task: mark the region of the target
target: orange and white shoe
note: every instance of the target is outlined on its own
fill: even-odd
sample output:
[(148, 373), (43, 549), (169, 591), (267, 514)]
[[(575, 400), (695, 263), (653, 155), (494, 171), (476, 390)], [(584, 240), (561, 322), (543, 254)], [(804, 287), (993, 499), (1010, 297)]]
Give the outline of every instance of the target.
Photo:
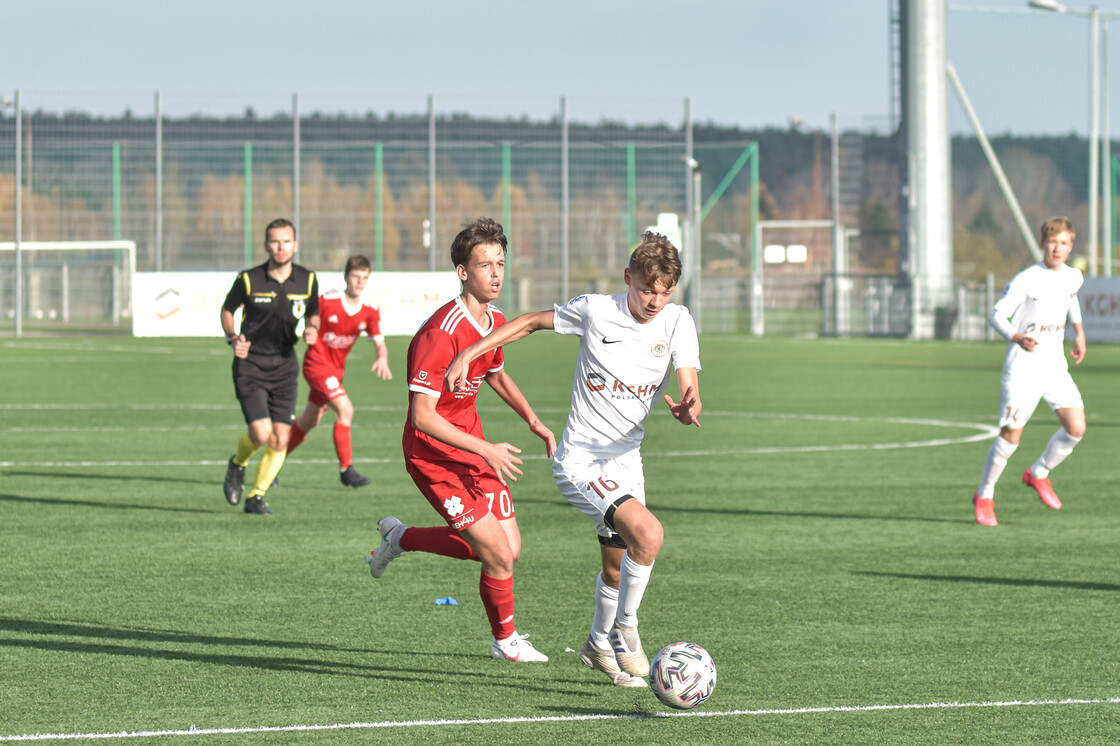
[(1050, 508), (1056, 510), (1061, 509), (1062, 505), (1060, 500), (1052, 488), (1051, 482), (1049, 478), (1039, 478), (1033, 477), (1029, 468), (1024, 474), (1022, 479), (1023, 483), (1033, 488), (1037, 493), (1043, 503)]
[(993, 498), (984, 498), (977, 494), (973, 497), (976, 521), (980, 524), (987, 526), (996, 526), (998, 523), (994, 511), (994, 502)]

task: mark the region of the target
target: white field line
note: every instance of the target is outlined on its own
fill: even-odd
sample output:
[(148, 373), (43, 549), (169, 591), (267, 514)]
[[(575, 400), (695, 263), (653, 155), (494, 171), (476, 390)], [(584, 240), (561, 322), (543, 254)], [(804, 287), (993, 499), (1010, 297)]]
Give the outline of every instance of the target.
[[(978, 432), (964, 437), (863, 444), (841, 444), (697, 450), (645, 451), (644, 457), (694, 457), (739, 455), (792, 454), (837, 451), (868, 451), (931, 447), (960, 444), (992, 439), (999, 431), (998, 427), (987, 424), (912, 418), (834, 416), (829, 415), (762, 413), (710, 412), (707, 416), (722, 416), (776, 420), (801, 420), (843, 422), (879, 422), (887, 424), (970, 429)], [(117, 460), (113, 461), (0, 461), (0, 468), (17, 466), (45, 468), (68, 467), (128, 467), (215, 466), (227, 464), (226, 460), (152, 460), (146, 461)], [(355, 458), (355, 463), (400, 463), (404, 458)], [(103, 428), (93, 427), (84, 430), (80, 428), (61, 428), (62, 431), (95, 432), (124, 431), (129, 428)], [(330, 459), (291, 459), (290, 463), (305, 463), (310, 464), (335, 463)], [(52, 429), (9, 428), (0, 432), (58, 432)], [(545, 456), (537, 454), (522, 454), (522, 460), (543, 460)], [(138, 427), (136, 431), (159, 431), (158, 427)], [(197, 428), (190, 426), (187, 430), (212, 428)]]
[(972, 702), (926, 703), (745, 710), (736, 710), (717, 712), (707, 711), (526, 717), (366, 722), (339, 723), (327, 725), (296, 725), (253, 727), (199, 728), (195, 726), (182, 730), (125, 731), (113, 733), (71, 733), (8, 735), (0, 735), (0, 742), (56, 741), (87, 739), (91, 740), (248, 734), (265, 733), (387, 729), (426, 727), (552, 723), (638, 719), (749, 717), (921, 710), (934, 710), (1120, 704), (1120, 697), (1094, 699), (1028, 700)]

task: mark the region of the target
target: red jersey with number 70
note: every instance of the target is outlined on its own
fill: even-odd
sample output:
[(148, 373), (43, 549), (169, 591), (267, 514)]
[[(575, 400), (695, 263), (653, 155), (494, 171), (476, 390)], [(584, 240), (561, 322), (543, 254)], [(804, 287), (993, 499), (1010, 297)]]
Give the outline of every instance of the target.
[(475, 343), (506, 321), (504, 315), (494, 306), (488, 306), (490, 321), (489, 328), (482, 328), (470, 313), (460, 297), (439, 308), (417, 331), (408, 349), (407, 362), (409, 401), (402, 442), (405, 458), (436, 462), (445, 461), (476, 464), (484, 473), (492, 471), (481, 456), (454, 448), (416, 430), (412, 425), (413, 402), (417, 396), (438, 397), (436, 412), (458, 429), (482, 439), (484, 435), (476, 404), (477, 392), (488, 373), (501, 370), (504, 365), (504, 355), (501, 347), (486, 353), (470, 363), (468, 383), (464, 390), (453, 393), (445, 390), (444, 377), (447, 367), (460, 351)]
[(332, 291), (321, 296), (319, 304), (320, 322), (317, 342), (305, 352), (304, 369), (328, 370), (339, 375), (345, 370), (346, 358), (359, 337), (364, 333), (373, 338), (381, 337), (379, 311), (362, 302), (353, 312), (345, 303), (345, 294), (339, 291)]

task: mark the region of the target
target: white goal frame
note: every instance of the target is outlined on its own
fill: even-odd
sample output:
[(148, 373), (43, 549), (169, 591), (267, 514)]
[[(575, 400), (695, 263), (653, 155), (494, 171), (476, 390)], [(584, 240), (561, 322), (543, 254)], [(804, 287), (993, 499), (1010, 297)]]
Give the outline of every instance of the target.
[[(114, 325), (119, 325), (122, 315), (131, 316), (131, 291), (136, 270), (136, 242), (129, 240), (108, 240), (104, 241), (20, 241), (16, 259), (24, 252), (55, 251), (59, 252), (98, 251), (116, 251), (124, 260), (119, 270), (111, 273), (111, 316)], [(63, 300), (61, 314), (63, 322), (69, 321), (69, 276), (65, 264), (60, 278), (62, 285), (61, 296)], [(15, 278), (15, 297), (21, 301), (21, 305), (26, 302), (23, 272), (17, 270)], [(18, 245), (14, 242), (0, 242), (0, 252), (16, 252)], [(15, 310), (17, 325), (22, 316), (22, 309), (17, 306)], [(22, 262), (16, 261), (16, 267), (22, 269)]]

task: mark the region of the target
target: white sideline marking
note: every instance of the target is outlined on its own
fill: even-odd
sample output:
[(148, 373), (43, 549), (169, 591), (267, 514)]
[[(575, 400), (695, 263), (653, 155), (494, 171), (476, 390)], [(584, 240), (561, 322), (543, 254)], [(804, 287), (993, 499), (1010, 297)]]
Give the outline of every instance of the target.
[[(999, 432), (999, 428), (988, 424), (913, 418), (865, 417), (802, 414), (763, 413), (711, 412), (707, 416), (726, 416), (756, 419), (778, 419), (846, 422), (879, 422), (892, 424), (963, 428), (978, 430), (976, 434), (962, 437), (886, 443), (856, 444), (839, 444), (706, 450), (679, 450), (644, 453), (648, 457), (711, 456), (877, 450), (916, 448), (961, 444), (991, 439)], [(219, 466), (227, 464), (227, 459), (213, 460), (119, 461), (66, 461), (32, 462), (0, 461), (0, 468), (17, 466), (46, 468), (65, 467), (83, 467)], [(400, 463), (404, 457), (390, 458), (354, 458), (355, 463)], [(289, 462), (310, 464), (335, 463), (333, 459), (293, 459)], [(522, 460), (540, 460), (548, 458), (538, 454), (521, 454)], [(26, 428), (27, 432), (35, 432), (33, 428)], [(188, 405), (208, 407), (212, 405)]]
[(1120, 704), (1120, 698), (1095, 699), (1025, 700), (981, 702), (925, 703), (745, 710), (735, 710), (719, 712), (700, 711), (498, 718), (365, 722), (339, 723), (328, 725), (300, 725), (229, 728), (198, 728), (193, 726), (189, 729), (152, 731), (124, 731), (113, 733), (36, 734), (0, 736), (0, 742), (35, 741), (52, 741), (86, 739), (116, 739), (154, 737), (224, 735), (263, 733), (325, 731), (501, 724), (521, 724), (639, 719), (660, 719), (685, 717), (710, 718), (750, 716), (821, 714), (917, 710), (996, 708), (1074, 705)]

